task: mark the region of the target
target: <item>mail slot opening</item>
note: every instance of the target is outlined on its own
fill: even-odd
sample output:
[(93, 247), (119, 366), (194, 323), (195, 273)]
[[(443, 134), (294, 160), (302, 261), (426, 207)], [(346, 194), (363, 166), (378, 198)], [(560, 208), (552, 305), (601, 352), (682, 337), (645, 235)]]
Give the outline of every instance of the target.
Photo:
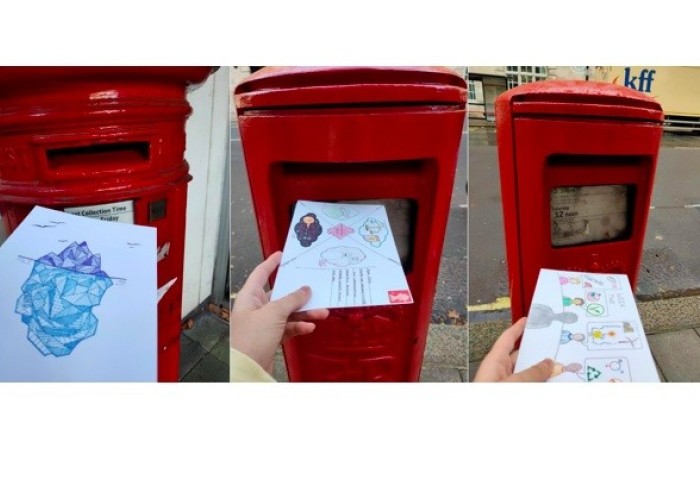
[(111, 169), (126, 166), (147, 163), (150, 158), (150, 142), (127, 142), (125, 143), (108, 143), (85, 146), (60, 148), (46, 149), (46, 156), (48, 167), (53, 170), (89, 168), (95, 170)]
[(550, 193), (550, 211), (551, 243), (553, 247), (567, 247), (592, 243), (627, 240), (631, 237), (635, 189), (633, 185), (620, 185), (570, 186), (554, 187)]

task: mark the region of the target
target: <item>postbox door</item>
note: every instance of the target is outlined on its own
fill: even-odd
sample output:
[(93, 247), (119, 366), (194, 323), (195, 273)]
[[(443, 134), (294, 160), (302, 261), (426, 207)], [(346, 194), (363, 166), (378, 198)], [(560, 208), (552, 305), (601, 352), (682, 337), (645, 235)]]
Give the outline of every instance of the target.
[[(419, 329), (413, 325), (429, 321), (433, 295), (447, 219), (464, 111), (450, 107), (430, 107), (407, 110), (394, 109), (379, 113), (375, 110), (344, 109), (317, 111), (305, 116), (269, 112), (264, 115), (243, 116), (238, 120), (243, 137), (249, 129), (268, 142), (243, 145), (257, 218), (265, 256), (283, 248), (295, 201), (302, 199), (325, 201), (399, 200), (415, 206), (410, 260), (406, 265), (408, 282), (414, 296), (421, 294), (423, 299), (410, 307), (363, 311), (361, 318), (358, 311), (334, 312), (329, 320), (319, 325), (315, 333), (298, 341), (292, 340), (285, 348), (291, 378), (300, 370), (309, 379), (412, 380), (418, 376), (428, 328)], [(361, 348), (360, 338), (366, 343), (369, 331), (373, 343)]]
[[(519, 267), (510, 269), (520, 272), (521, 294), (513, 294), (514, 301), (520, 297), (526, 311), (533, 294), (540, 268), (551, 268), (599, 272), (623, 272), (628, 274), (634, 287), (651, 197), (656, 159), (662, 130), (658, 124), (592, 121), (547, 120), (546, 119), (516, 119), (514, 131), (517, 181)], [(616, 230), (618, 235), (574, 244), (557, 241), (552, 229), (553, 217), (574, 215), (553, 211), (552, 204), (562, 192), (571, 187), (597, 187), (585, 190), (597, 192), (603, 197), (609, 192), (617, 190), (625, 193), (626, 200), (623, 204), (628, 213), (623, 230)]]

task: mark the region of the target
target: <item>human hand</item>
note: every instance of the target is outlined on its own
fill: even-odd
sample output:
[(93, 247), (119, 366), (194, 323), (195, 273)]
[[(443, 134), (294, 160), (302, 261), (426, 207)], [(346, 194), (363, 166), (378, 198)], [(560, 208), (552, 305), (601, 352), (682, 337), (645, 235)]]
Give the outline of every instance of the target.
[(311, 288), (305, 286), (280, 299), (270, 302), (269, 295), (264, 289), (270, 276), (279, 265), (283, 254), (279, 250), (254, 269), (237, 295), (231, 314), (231, 346), (251, 358), (269, 373), (272, 373), (274, 354), (282, 341), (295, 336), (309, 334), (314, 331), (316, 325), (308, 320), (323, 320), (329, 316), (328, 309), (319, 309), (297, 312), (311, 297)]
[(518, 353), (514, 348), (518, 340), (523, 334), (527, 318), (523, 317), (502, 333), (482, 362), (473, 381), (478, 382), (544, 382), (551, 377), (555, 362), (549, 358), (523, 371), (515, 374), (513, 372)]

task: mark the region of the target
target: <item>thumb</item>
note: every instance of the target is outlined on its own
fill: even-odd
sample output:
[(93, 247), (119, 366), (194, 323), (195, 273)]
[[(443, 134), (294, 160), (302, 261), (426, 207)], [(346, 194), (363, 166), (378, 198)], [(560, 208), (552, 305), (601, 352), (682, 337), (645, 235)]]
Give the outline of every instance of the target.
[(286, 320), (293, 313), (297, 311), (307, 303), (311, 296), (311, 290), (309, 286), (303, 286), (297, 290), (278, 300), (270, 302), (269, 306), (277, 315)]
[(521, 372), (512, 375), (507, 381), (514, 382), (544, 382), (551, 378), (554, 365), (554, 361), (548, 358)]

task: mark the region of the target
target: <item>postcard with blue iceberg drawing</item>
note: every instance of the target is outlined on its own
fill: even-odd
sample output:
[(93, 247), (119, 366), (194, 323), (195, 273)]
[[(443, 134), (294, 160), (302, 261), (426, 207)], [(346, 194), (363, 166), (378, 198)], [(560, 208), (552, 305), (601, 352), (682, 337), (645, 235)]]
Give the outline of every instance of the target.
[(0, 248), (0, 377), (0, 381), (155, 381), (157, 364), (156, 265), (156, 234), (154, 228), (94, 220), (36, 206)]
[(413, 300), (400, 259), (385, 207), (381, 205), (332, 203), (305, 201), (297, 201), (272, 294), (272, 300), (282, 297), (304, 285), (310, 286), (312, 290), (311, 301), (302, 309), (327, 308), (337, 308), (405, 304), (411, 304)]
[(541, 269), (515, 368), (515, 372), (524, 370), (548, 357), (555, 361), (551, 382), (659, 382), (658, 376), (628, 278), (623, 274), (607, 274), (575, 272)]

